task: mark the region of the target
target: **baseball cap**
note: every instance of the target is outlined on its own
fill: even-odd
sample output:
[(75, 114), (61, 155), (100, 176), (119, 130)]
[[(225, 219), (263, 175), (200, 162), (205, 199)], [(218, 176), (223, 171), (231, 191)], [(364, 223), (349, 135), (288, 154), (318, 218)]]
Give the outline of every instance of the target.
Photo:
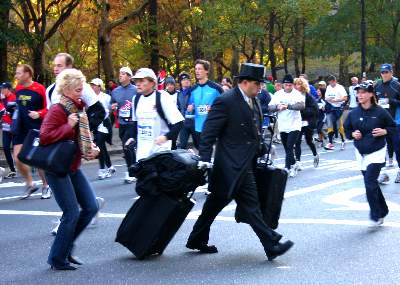
[(7, 82), (3, 82), (5, 83), (0, 84), (0, 88), (11, 89), (12, 89), (12, 87), (11, 83)]
[(318, 85), (325, 85), (326, 87), (327, 83), (324, 81), (320, 81), (319, 80)]
[(101, 86), (103, 85), (103, 81), (99, 78), (95, 78), (91, 80), (90, 84), (96, 85), (97, 86)]
[(391, 72), (393, 69), (392, 70), (392, 65), (387, 63), (383, 63), (385, 64), (382, 64), (380, 68), (380, 72), (387, 71)]
[(286, 74), (283, 79), (283, 83), (286, 84), (284, 83), (289, 83), (293, 84), (294, 80), (292, 75), (290, 74)]
[(190, 74), (188, 73), (184, 72), (180, 74), (178, 80), (180, 82), (183, 80), (190, 80), (191, 78)]
[(357, 90), (355, 91), (362, 89), (360, 90), (364, 90), (368, 92), (374, 92), (374, 87), (373, 82), (368, 81), (364, 81), (366, 82), (363, 82), (357, 85), (354, 89), (355, 90)]
[(133, 79), (142, 79), (147, 78), (152, 80), (157, 83), (157, 77), (152, 69), (148, 68), (140, 68), (133, 77)]
[(120, 67), (120, 72), (123, 73), (125, 73), (129, 75), (130, 76), (134, 75), (133, 74), (132, 70), (128, 67), (122, 67), (121, 69)]

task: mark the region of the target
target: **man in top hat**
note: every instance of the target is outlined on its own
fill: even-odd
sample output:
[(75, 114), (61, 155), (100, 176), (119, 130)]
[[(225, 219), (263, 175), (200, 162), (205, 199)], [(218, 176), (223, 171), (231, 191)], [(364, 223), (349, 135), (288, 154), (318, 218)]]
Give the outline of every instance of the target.
[(211, 160), (214, 143), (216, 147), (213, 170), (209, 178), (209, 189), (210, 193), (203, 207), (202, 213), (194, 226), (187, 243), (185, 247), (205, 253), (218, 253), (217, 247), (208, 245), (210, 228), (212, 223), (221, 210), (234, 199), (241, 214), (241, 219), (250, 225), (260, 240), (269, 260), (273, 259), (289, 250), (294, 244), (290, 241), (280, 243), (281, 236), (270, 228), (263, 220), (258, 198), (254, 174), (254, 169), (257, 158), (265, 154), (265, 147), (261, 140), (262, 112), (257, 97), (263, 81), (265, 69), (263, 65), (243, 63), (238, 77), (238, 86), (228, 91), (215, 99), (204, 125), (200, 143), (199, 152), (201, 159), (199, 165), (207, 165)]

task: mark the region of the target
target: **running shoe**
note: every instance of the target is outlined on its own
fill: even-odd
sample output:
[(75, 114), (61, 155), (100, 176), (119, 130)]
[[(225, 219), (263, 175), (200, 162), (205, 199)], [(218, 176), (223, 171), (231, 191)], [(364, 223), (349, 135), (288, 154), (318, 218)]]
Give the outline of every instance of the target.
[(297, 169), (295, 165), (292, 165), (289, 171), (289, 177), (293, 178), (297, 176)]
[(50, 199), (52, 197), (52, 193), (51, 189), (48, 185), (46, 186), (42, 186), (41, 188), (42, 196), (41, 194), (41, 199)]
[(2, 167), (0, 167), (0, 183), (1, 183), (4, 177), (5, 169)]
[(303, 167), (302, 169), (302, 163), (300, 161), (296, 161), (295, 165), (296, 171), (302, 171)]
[(331, 143), (328, 143), (327, 146), (326, 144), (324, 148), (327, 150), (335, 150), (335, 146)]
[(396, 178), (394, 182), (396, 183), (400, 183), (400, 169), (399, 172), (397, 174)]
[(3, 178), (7, 179), (11, 179), (16, 177), (17, 175), (17, 173), (12, 171), (11, 171)]
[(341, 148), (339, 149), (344, 150), (345, 148), (345, 142), (341, 142)]
[(24, 199), (25, 199), (29, 197), (35, 192), (39, 189), (36, 185), (32, 185), (30, 186), (26, 186), (26, 190), (24, 194), (22, 195), (21, 200)]
[(112, 175), (116, 173), (116, 170), (114, 166), (112, 166), (108, 168), (108, 171), (111, 173), (109, 174), (113, 174)]
[(383, 173), (379, 175), (378, 180), (377, 180), (379, 184), (383, 185), (387, 185), (389, 183), (390, 179), (391, 178), (387, 175), (389, 174)]
[(384, 221), (384, 219), (382, 218), (378, 219), (377, 221), (371, 220), (369, 224), (369, 227), (372, 228), (377, 228), (383, 225)]
[(99, 216), (101, 210), (104, 206), (105, 202), (104, 198), (100, 197), (96, 197), (96, 200), (98, 204), (98, 209), (99, 209), (97, 213), (93, 219), (92, 218), (91, 225), (93, 226), (97, 225)]
[(101, 180), (111, 177), (111, 174), (108, 169), (99, 169), (98, 172), (98, 179)]
[(132, 183), (136, 182), (137, 179), (134, 177), (129, 176), (129, 174), (130, 173), (126, 172), (124, 180), (124, 182), (128, 184), (132, 184)]
[(393, 168), (394, 166), (393, 158), (389, 158), (388, 163), (386, 166), (386, 168)]
[(59, 219), (56, 223), (56, 226), (52, 229), (51, 234), (54, 236), (56, 236), (61, 222)]
[(319, 155), (318, 153), (315, 157), (314, 155), (314, 161), (313, 162), (314, 168), (317, 168), (319, 166), (319, 162), (320, 158), (319, 159)]

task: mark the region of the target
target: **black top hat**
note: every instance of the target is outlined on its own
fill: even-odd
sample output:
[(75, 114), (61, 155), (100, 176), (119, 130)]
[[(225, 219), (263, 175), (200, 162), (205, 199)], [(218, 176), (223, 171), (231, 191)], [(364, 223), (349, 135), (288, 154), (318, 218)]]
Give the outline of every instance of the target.
[(257, 64), (249, 63), (242, 63), (241, 66), (240, 72), (238, 76), (235, 76), (235, 78), (240, 79), (246, 79), (254, 81), (263, 82), (265, 82), (265, 66)]

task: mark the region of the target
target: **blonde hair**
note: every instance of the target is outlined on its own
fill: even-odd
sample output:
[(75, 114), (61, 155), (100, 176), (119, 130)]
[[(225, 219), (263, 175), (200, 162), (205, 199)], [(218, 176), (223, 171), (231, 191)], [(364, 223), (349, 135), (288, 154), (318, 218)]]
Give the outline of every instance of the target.
[(294, 83), (295, 85), (299, 84), (301, 87), (301, 88), (300, 92), (303, 93), (309, 93), (310, 91), (310, 89), (309, 84), (307, 80), (303, 78), (296, 78), (294, 79)]
[(57, 76), (56, 81), (56, 89), (57, 93), (62, 94), (65, 89), (73, 89), (82, 84), (86, 82), (86, 78), (80, 70), (74, 69), (65, 69)]

